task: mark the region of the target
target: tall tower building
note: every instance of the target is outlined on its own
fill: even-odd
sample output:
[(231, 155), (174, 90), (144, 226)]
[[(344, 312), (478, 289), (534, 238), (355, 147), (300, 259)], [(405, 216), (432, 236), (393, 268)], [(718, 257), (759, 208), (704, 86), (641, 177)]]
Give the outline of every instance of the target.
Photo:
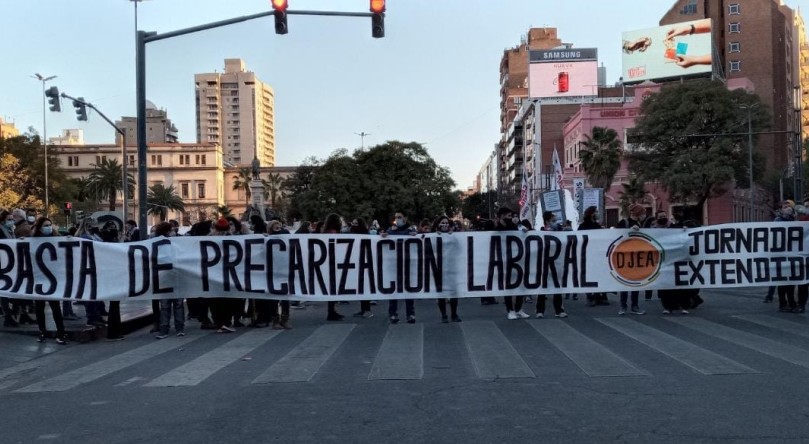
[(225, 59), (225, 73), (204, 73), (195, 75), (196, 101), (197, 141), (201, 143), (215, 143), (221, 145), (226, 163), (237, 165), (250, 165), (255, 155), (260, 161), (262, 166), (274, 166), (276, 159), (274, 131), (274, 92), (270, 86), (260, 81), (254, 73), (246, 70), (244, 61), (240, 59)]

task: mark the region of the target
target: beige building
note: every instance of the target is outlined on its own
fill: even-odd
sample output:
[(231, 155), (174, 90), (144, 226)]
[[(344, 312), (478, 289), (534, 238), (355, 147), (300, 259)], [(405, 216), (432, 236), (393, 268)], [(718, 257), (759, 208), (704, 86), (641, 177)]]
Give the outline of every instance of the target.
[[(178, 143), (178, 130), (172, 123), (167, 114), (167, 111), (159, 109), (151, 102), (147, 100), (146, 107), (146, 138), (147, 144), (153, 144)], [(127, 140), (127, 146), (137, 146), (137, 117), (123, 117), (114, 123), (125, 132)], [(121, 145), (121, 135), (116, 130), (115, 135), (116, 144)]]
[(48, 138), (48, 145), (84, 145), (84, 135), (82, 129), (66, 129), (62, 131), (62, 136), (52, 137)]
[(274, 123), (274, 93), (271, 87), (261, 82), (253, 72), (247, 71), (243, 59), (225, 59), (225, 73), (204, 73), (195, 75), (196, 99), (197, 139), (198, 143), (217, 143), (222, 145), (225, 163), (237, 165), (250, 165), (255, 155), (259, 159), (262, 166), (275, 166), (275, 152)]
[(0, 139), (5, 138), (15, 137), (20, 134), (16, 126), (12, 123), (7, 123), (0, 117)]

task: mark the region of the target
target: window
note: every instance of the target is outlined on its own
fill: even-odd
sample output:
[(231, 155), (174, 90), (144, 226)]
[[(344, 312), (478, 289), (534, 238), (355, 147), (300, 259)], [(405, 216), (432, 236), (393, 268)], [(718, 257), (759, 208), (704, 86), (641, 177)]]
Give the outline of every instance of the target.
[(231, 96), (238, 96), (238, 90), (233, 90), (235, 91), (231, 91)]
[(100, 165), (105, 162), (107, 158), (106, 157), (105, 155), (99, 156), (97, 154), (96, 159), (96, 165)]
[(205, 184), (203, 183), (198, 183), (197, 186), (197, 198), (200, 199), (205, 199)]
[(133, 155), (129, 155), (129, 166), (134, 167), (135, 165), (135, 156)]
[(218, 109), (218, 106), (216, 105), (208, 105), (208, 110), (209, 110), (213, 111)]
[(78, 167), (79, 165), (79, 157), (77, 156), (69, 156), (68, 159), (68, 166)]
[(682, 15), (687, 15), (696, 14), (697, 12), (697, 0), (689, 0), (687, 4), (683, 6), (683, 7), (680, 11), (681, 16)]
[(728, 14), (731, 15), (739, 15), (740, 13), (740, 5), (737, 3), (733, 4), (729, 4), (728, 7)]
[(732, 53), (736, 53), (740, 52), (740, 43), (738, 42), (731, 42), (729, 45), (729, 52)]
[(737, 22), (733, 23), (730, 23), (729, 26), (729, 33), (740, 33), (740, 24)]
[(151, 155), (151, 165), (154, 166), (162, 166), (162, 155)]
[(185, 199), (189, 198), (189, 184), (187, 183), (181, 183), (181, 196), (184, 200)]
[(182, 155), (182, 153), (179, 157), (179, 161), (180, 165), (190, 165), (190, 155)]
[(741, 70), (741, 61), (730, 61), (729, 64), (729, 68), (730, 72), (740, 72)]
[(196, 164), (199, 165), (205, 165), (206, 163), (206, 155), (196, 155), (195, 158)]

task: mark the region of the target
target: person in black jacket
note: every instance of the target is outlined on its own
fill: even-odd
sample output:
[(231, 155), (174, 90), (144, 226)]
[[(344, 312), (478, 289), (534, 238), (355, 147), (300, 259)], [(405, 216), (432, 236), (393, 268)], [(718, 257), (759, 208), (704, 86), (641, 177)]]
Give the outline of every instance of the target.
[[(507, 319), (511, 320), (524, 319), (530, 318), (530, 315), (524, 312), (522, 308), (524, 302), (525, 296), (517, 296), (512, 299), (512, 296), (504, 296), (504, 301), (507, 312)], [(513, 222), (513, 211), (507, 207), (503, 207), (498, 210), (497, 219), (496, 231), (516, 231), (520, 228)]]
[[(598, 214), (597, 207), (591, 206), (585, 209), (582, 222), (579, 226), (579, 230), (588, 230), (601, 229), (603, 228), (598, 221)], [(586, 293), (587, 301), (587, 305), (591, 307), (598, 305), (609, 305), (607, 298), (606, 293)]]

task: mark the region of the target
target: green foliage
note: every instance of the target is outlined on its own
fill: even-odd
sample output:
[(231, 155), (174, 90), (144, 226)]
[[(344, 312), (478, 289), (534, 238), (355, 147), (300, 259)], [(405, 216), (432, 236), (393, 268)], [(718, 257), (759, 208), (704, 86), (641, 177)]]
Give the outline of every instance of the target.
[(328, 213), (334, 212), (347, 217), (362, 217), (369, 221), (377, 220), (384, 226), (396, 210), (403, 210), (412, 222), (426, 217), (432, 219), (447, 212), (456, 213), (460, 205), (459, 195), (453, 192), (454, 183), (448, 170), (437, 165), (422, 145), (412, 142), (391, 141), (365, 150), (358, 150), (351, 154), (344, 150), (337, 150), (329, 158), (322, 161), (310, 158), (284, 183), (284, 189), (290, 197), (289, 217), (316, 220), (324, 218)]
[(497, 200), (497, 195), (496, 191), (490, 191), (483, 193), (475, 193), (468, 196), (463, 201), (461, 209), (461, 212), (464, 218), (474, 222), (478, 217), (486, 219), (492, 219), (495, 217), (497, 210), (496, 204)]
[(232, 213), (232, 209), (225, 205), (221, 206), (217, 206), (215, 209), (215, 214), (217, 218), (217, 219), (221, 217), (229, 217), (233, 215)]
[[(17, 202), (14, 206), (24, 208), (33, 208), (43, 213), (45, 197), (45, 151), (39, 136), (34, 133), (8, 138), (0, 138), (0, 155), (12, 155), (16, 160), (13, 175), (7, 176), (8, 184), (2, 188), (12, 187), (17, 195)], [(53, 214), (59, 210), (62, 201), (71, 201), (76, 188), (70, 184), (64, 172), (60, 167), (60, 162), (55, 153), (55, 149), (51, 148), (48, 153), (48, 178), (49, 198), (51, 205), (49, 213)]]
[(632, 176), (627, 183), (622, 183), (622, 189), (619, 193), (620, 197), (620, 207), (625, 211), (632, 203), (642, 203), (645, 199), (646, 192), (645, 188), (645, 184), (642, 179), (636, 176)]
[[(117, 192), (121, 191), (123, 187), (122, 179), (123, 175), (123, 169), (122, 165), (118, 163), (117, 159), (103, 159), (100, 164), (91, 164), (94, 168), (87, 179), (85, 187), (82, 191), (83, 194), (97, 201), (108, 200), (108, 211), (115, 211), (116, 207)], [(134, 176), (127, 172), (128, 180), (129, 193), (134, 193), (135, 184)]]
[(173, 185), (166, 187), (162, 184), (156, 184), (149, 187), (147, 195), (147, 213), (153, 215), (158, 215), (161, 222), (166, 221), (169, 210), (176, 211), (184, 211), (184, 202), (177, 192)]
[(283, 181), (280, 174), (275, 173), (270, 173), (267, 180), (263, 180), (262, 182), (265, 188), (265, 198), (269, 199), (270, 208), (276, 209), (277, 205), (278, 198), (282, 196), (282, 189)]
[(252, 169), (247, 167), (243, 167), (238, 170), (238, 174), (233, 176), (233, 180), (234, 180), (232, 189), (237, 191), (240, 190), (244, 191), (245, 197), (245, 207), (249, 206), (250, 202), (251, 194), (250, 186), (252, 179)]
[(611, 128), (601, 127), (593, 127), (592, 136), (585, 135), (586, 139), (579, 153), (580, 159), (588, 181), (591, 186), (597, 188), (609, 189), (620, 166), (621, 154), (621, 143), (615, 130)]
[[(729, 91), (723, 83), (715, 81), (695, 81), (679, 85), (666, 87), (646, 100), (641, 107), (642, 116), (637, 119), (634, 133), (642, 143), (642, 147), (629, 154), (630, 170), (640, 178), (648, 182), (659, 182), (670, 194), (672, 202), (696, 202), (699, 209), (708, 198), (720, 196), (727, 191), (727, 187), (733, 180), (748, 186), (748, 156), (747, 133), (748, 110), (741, 106), (751, 107), (752, 133), (764, 130), (769, 122), (769, 113), (758, 97), (740, 89)], [(754, 156), (754, 177), (761, 177), (764, 167), (759, 156)]]

